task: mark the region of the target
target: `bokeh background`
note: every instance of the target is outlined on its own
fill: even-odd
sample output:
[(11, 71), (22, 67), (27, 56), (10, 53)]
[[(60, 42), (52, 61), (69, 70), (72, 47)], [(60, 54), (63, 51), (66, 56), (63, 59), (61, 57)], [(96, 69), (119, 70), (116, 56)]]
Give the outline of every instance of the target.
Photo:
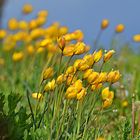
[[(108, 48), (110, 43), (110, 40), (112, 36), (114, 29), (117, 24), (122, 23), (124, 24), (126, 28), (125, 32), (121, 35), (122, 41), (123, 42), (131, 41), (132, 36), (135, 34), (140, 33), (140, 19), (139, 15), (140, 11), (139, 4), (140, 6), (140, 0), (4, 0), (5, 2), (3, 9), (3, 17), (1, 22), (1, 26), (6, 28), (7, 22), (9, 18), (14, 17), (19, 19), (23, 18), (27, 20), (28, 20), (32, 17), (34, 17), (37, 12), (38, 11), (42, 9), (47, 9), (49, 12), (48, 21), (46, 25), (46, 26), (50, 24), (55, 21), (59, 22), (63, 25), (65, 25), (69, 27), (70, 31), (72, 31), (76, 29), (80, 29), (84, 32), (85, 36), (85, 42), (91, 45), (93, 44), (93, 41), (96, 37), (98, 33), (100, 27), (100, 23), (102, 19), (106, 18), (110, 20), (110, 24), (109, 29), (104, 32), (101, 38), (101, 42), (104, 48)], [(34, 9), (33, 13), (28, 16), (25, 17), (21, 16), (21, 9), (24, 3), (29, 3), (33, 5)], [(132, 44), (135, 48), (133, 49), (137, 50), (139, 46), (134, 44)]]

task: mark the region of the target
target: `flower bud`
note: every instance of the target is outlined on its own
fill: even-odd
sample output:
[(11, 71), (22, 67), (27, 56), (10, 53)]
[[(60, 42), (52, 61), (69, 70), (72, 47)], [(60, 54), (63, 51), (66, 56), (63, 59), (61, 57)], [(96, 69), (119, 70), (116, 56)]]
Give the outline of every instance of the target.
[(140, 42), (140, 34), (137, 34), (133, 36), (133, 41), (136, 42)]
[(107, 19), (103, 19), (105, 20), (102, 20), (101, 27), (102, 30), (106, 29), (109, 25), (109, 21)]
[(65, 47), (66, 43), (65, 38), (63, 37), (61, 37), (57, 39), (58, 45), (59, 48), (63, 51)]
[(85, 88), (81, 88), (83, 89), (78, 93), (77, 94), (77, 98), (76, 96), (77, 100), (81, 100), (86, 94), (86, 89)]
[(15, 52), (12, 57), (13, 61), (17, 62), (22, 60), (24, 56), (23, 52)]
[(56, 86), (54, 78), (51, 82), (48, 82), (44, 88), (45, 93), (46, 92), (49, 91), (53, 91), (55, 88)]
[(40, 99), (44, 97), (43, 96), (42, 93), (32, 93), (32, 98), (36, 99)]
[(112, 56), (115, 52), (114, 50), (111, 50), (107, 52), (104, 56), (104, 62), (107, 62)]
[(124, 31), (125, 27), (123, 24), (118, 24), (116, 27), (115, 31), (116, 33), (120, 33)]
[(99, 61), (101, 59), (102, 55), (102, 50), (98, 50), (100, 51), (94, 53), (93, 55), (93, 59), (95, 63)]
[(87, 79), (89, 76), (93, 71), (93, 69), (88, 69), (84, 72), (83, 79)]
[(81, 42), (77, 42), (75, 46), (74, 54), (79, 55), (84, 53), (85, 51), (85, 47), (86, 45), (85, 44)]
[(91, 84), (96, 80), (99, 75), (99, 73), (97, 72), (92, 72), (89, 76), (87, 80), (89, 84), (90, 83)]
[(53, 76), (54, 72), (52, 67), (48, 67), (50, 68), (45, 69), (43, 73), (43, 80), (45, 80), (51, 78)]

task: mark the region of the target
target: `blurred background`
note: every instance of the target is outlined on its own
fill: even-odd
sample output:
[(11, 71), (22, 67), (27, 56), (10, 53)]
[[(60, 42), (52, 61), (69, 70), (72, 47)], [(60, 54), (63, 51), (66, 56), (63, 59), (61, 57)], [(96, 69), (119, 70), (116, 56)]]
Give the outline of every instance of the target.
[[(35, 16), (38, 11), (42, 9), (47, 9), (49, 13), (48, 20), (46, 26), (50, 24), (55, 21), (61, 22), (60, 23), (60, 24), (68, 26), (70, 31), (74, 31), (76, 29), (80, 29), (84, 32), (85, 36), (85, 42), (91, 45), (93, 44), (93, 41), (96, 37), (99, 31), (100, 27), (100, 22), (105, 18), (109, 19), (110, 23), (109, 29), (104, 32), (100, 40), (101, 44), (104, 48), (108, 48), (109, 44), (110, 44), (110, 40), (114, 31), (115, 26), (120, 23), (124, 24), (126, 28), (124, 32), (121, 35), (122, 41), (123, 43), (131, 40), (132, 36), (135, 34), (140, 33), (140, 19), (138, 15), (140, 12), (139, 4), (140, 6), (140, 0), (106, 0), (107, 1), (99, 0), (0, 0), (0, 6), (1, 4), (0, 11), (1, 20), (0, 23), (1, 27), (2, 27), (6, 28), (8, 19), (12, 17), (19, 19), (23, 18), (27, 20)], [(34, 12), (29, 15), (25, 17), (22, 16), (21, 11), (22, 6), (27, 3), (32, 4), (34, 8)], [(134, 45), (136, 51), (139, 47), (137, 44), (133, 44)]]

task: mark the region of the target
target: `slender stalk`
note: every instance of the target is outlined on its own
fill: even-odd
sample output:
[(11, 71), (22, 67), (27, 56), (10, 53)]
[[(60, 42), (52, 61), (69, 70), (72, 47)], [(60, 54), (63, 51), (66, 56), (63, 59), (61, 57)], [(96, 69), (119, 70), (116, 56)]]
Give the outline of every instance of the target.
[(42, 121), (46, 111), (47, 111), (48, 107), (47, 109), (47, 100), (45, 103), (44, 109), (39, 122), (38, 125), (38, 129), (40, 126)]
[(134, 105), (135, 99), (135, 95), (133, 93), (132, 100), (132, 138), (134, 138), (135, 128), (135, 103)]
[(61, 64), (62, 62), (63, 52), (61, 52), (60, 60), (59, 65), (58, 76), (60, 74)]
[(100, 39), (102, 32), (102, 30), (99, 31), (94, 43), (94, 49), (92, 53), (94, 53), (94, 52), (97, 48), (98, 43)]
[(32, 107), (30, 101), (29, 95), (29, 91), (27, 89), (27, 95), (28, 103), (30, 108), (32, 119), (36, 130), (36, 124), (34, 115)]

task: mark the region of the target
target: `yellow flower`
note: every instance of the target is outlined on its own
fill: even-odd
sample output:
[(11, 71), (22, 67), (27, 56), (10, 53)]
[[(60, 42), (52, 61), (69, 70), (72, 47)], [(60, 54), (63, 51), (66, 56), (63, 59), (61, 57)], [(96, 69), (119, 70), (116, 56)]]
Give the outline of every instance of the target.
[(21, 61), (22, 60), (24, 55), (23, 52), (15, 52), (12, 56), (13, 61), (18, 62), (16, 61)]
[(75, 97), (79, 100), (81, 100), (86, 94), (86, 90), (87, 89), (83, 88), (82, 89), (78, 94), (77, 92), (77, 97)]
[(101, 28), (102, 29), (106, 29), (109, 25), (109, 20), (108, 19), (104, 19), (103, 21), (102, 19)]
[(53, 91), (55, 88), (56, 86), (54, 78), (51, 82), (48, 82), (44, 88), (45, 93), (46, 92), (49, 91)]
[(42, 93), (32, 93), (32, 98), (36, 99), (40, 99), (44, 97), (43, 96)]
[(35, 51), (34, 46), (30, 45), (28, 46), (27, 47), (27, 51), (29, 55), (32, 55)]
[(103, 104), (103, 108), (106, 108), (111, 106), (113, 101), (111, 100), (113, 99), (106, 99), (108, 100), (104, 100)]
[(54, 73), (54, 71), (52, 67), (48, 67), (50, 68), (46, 68), (43, 73), (43, 80), (44, 80), (48, 79), (52, 77)]
[(33, 19), (29, 22), (29, 29), (32, 29), (30, 30), (37, 28), (38, 24), (37, 26), (37, 21)]
[(68, 85), (73, 84), (77, 79), (77, 77), (72, 75), (68, 75), (66, 83)]
[(59, 36), (61, 36), (65, 35), (68, 31), (68, 27), (64, 26), (63, 26), (59, 28)]
[(26, 21), (22, 20), (23, 21), (19, 21), (18, 25), (19, 23), (18, 27), (19, 25), (19, 29), (23, 30), (27, 30), (28, 28), (28, 23)]
[(5, 64), (5, 60), (2, 58), (0, 58), (0, 66), (3, 66)]
[(32, 5), (28, 4), (25, 4), (22, 9), (22, 11), (24, 14), (28, 14), (32, 12), (33, 10), (33, 9)]
[(102, 57), (102, 53), (103, 54), (102, 50), (97, 51), (99, 52), (94, 52), (93, 57), (93, 59), (95, 63), (99, 61)]
[(99, 74), (99, 75), (97, 79), (92, 83), (95, 84), (106, 82), (107, 77), (107, 73), (106, 72), (102, 72), (100, 73)]
[(66, 80), (66, 76), (63, 74), (62, 74), (58, 76), (56, 80), (56, 84), (60, 85), (61, 84)]
[(102, 99), (105, 100), (109, 99), (113, 100), (114, 96), (114, 92), (113, 91), (109, 91), (109, 87), (107, 87), (103, 89), (102, 92)]
[(85, 55), (83, 59), (84, 59), (89, 66), (92, 66), (94, 63), (94, 56), (90, 54), (86, 55)]
[(103, 137), (98, 137), (97, 140), (105, 140), (105, 138)]
[(13, 18), (9, 20), (8, 23), (8, 28), (11, 30), (17, 30), (18, 28), (18, 21), (14, 18)]
[(37, 26), (41, 26), (45, 24), (46, 22), (46, 17), (38, 17), (36, 20)]
[(73, 85), (76, 89), (77, 92), (80, 92), (82, 89), (82, 82), (79, 78), (79, 80), (75, 81)]
[(108, 73), (107, 78), (107, 82), (113, 83), (117, 82), (120, 78), (121, 76), (119, 71), (112, 71)]
[(48, 15), (48, 11), (46, 10), (42, 10), (38, 12), (38, 16), (41, 17), (47, 17)]
[(133, 36), (133, 41), (136, 42), (140, 42), (140, 34), (137, 34)]
[(61, 37), (57, 39), (58, 47), (63, 51), (65, 47), (66, 43), (65, 38), (63, 37)]
[(76, 40), (81, 41), (83, 40), (84, 36), (83, 32), (81, 30), (77, 30), (73, 32), (74, 35)]
[(6, 30), (0, 29), (0, 39), (4, 39), (5, 38), (7, 33), (6, 34)]
[(92, 72), (87, 79), (88, 83), (92, 84), (97, 78), (98, 78), (99, 74), (98, 72)]
[(122, 100), (122, 107), (127, 107), (128, 105), (128, 101), (124, 100), (123, 102)]
[(87, 79), (93, 71), (93, 69), (88, 69), (84, 72), (83, 79)]
[(107, 52), (104, 56), (104, 62), (107, 62), (112, 56), (115, 52), (114, 50), (111, 50)]
[(74, 45), (72, 44), (64, 48), (63, 53), (64, 56), (73, 56), (74, 54)]
[(80, 71), (84, 71), (88, 69), (89, 69), (89, 67), (86, 61), (86, 60), (81, 59), (77, 59), (74, 63), (74, 65), (73, 65), (76, 69)]
[(74, 48), (74, 54), (79, 55), (84, 53), (85, 51), (85, 47), (86, 45), (82, 42), (77, 42)]
[(76, 72), (76, 68), (73, 66), (69, 66), (66, 71), (66, 75), (73, 74)]
[(123, 24), (118, 24), (115, 29), (116, 33), (120, 33), (124, 31), (125, 27)]
[(102, 83), (97, 83), (99, 84), (95, 84), (91, 86), (91, 89), (92, 91), (100, 89), (103, 85)]

